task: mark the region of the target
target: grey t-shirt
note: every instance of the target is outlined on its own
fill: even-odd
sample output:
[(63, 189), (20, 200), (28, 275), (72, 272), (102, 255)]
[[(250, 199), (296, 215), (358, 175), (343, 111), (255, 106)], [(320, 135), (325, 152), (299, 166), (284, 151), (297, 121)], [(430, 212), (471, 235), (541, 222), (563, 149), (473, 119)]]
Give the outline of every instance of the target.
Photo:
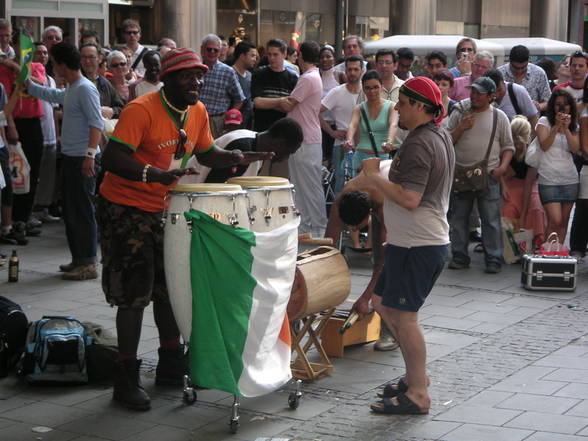
[[(455, 145), (456, 162), (460, 165), (469, 166), (484, 159), (488, 146), (492, 130), (493, 116), (493, 106), (490, 106), (485, 112), (474, 113), (475, 118), (475, 122), (472, 128), (465, 130)], [(497, 113), (497, 126), (495, 136), (488, 163), (488, 171), (498, 167), (500, 163), (500, 156), (504, 151), (509, 150), (515, 151), (510, 125), (508, 118), (504, 112), (498, 109), (494, 109)], [(461, 122), (465, 113), (471, 112), (471, 108), (470, 99), (468, 98), (456, 105), (450, 116), (447, 128), (449, 132), (453, 131)]]
[(444, 128), (428, 123), (410, 132), (398, 150), (390, 167), (389, 181), (401, 185), (403, 189), (421, 194), (422, 198), (418, 207), (411, 211), (393, 202), (386, 198), (384, 202), (384, 219), (387, 231), (387, 243), (406, 248), (421, 246), (444, 245), (449, 243), (449, 226), (447, 220), (447, 214), (455, 161), (455, 155), (450, 134)]

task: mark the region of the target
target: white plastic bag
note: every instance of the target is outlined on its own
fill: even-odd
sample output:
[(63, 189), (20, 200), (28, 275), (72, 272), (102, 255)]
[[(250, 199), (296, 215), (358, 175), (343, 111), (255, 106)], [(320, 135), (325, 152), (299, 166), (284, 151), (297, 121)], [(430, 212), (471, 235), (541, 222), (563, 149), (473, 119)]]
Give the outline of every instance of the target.
[(16, 144), (8, 144), (7, 148), (9, 149), (9, 167), (11, 172), (12, 184), (12, 189), (14, 194), (25, 194), (29, 192), (30, 188), (30, 166), (25, 155), (20, 142)]

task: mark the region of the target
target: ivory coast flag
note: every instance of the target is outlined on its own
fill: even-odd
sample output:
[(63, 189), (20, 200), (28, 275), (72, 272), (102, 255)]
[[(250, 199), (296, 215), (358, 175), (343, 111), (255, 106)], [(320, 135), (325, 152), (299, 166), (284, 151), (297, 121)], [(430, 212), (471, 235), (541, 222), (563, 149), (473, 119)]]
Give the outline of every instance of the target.
[(279, 388), (291, 378), (290, 361), (291, 355), (290, 334), (286, 311), (295, 272), (297, 249), (298, 219), (270, 232), (257, 233), (241, 228), (236, 228), (220, 223), (201, 211), (191, 210), (184, 215), (192, 224), (190, 259), (193, 302), (191, 339), (189, 345), (191, 379), (198, 386), (226, 391), (241, 396), (252, 397), (267, 394)]

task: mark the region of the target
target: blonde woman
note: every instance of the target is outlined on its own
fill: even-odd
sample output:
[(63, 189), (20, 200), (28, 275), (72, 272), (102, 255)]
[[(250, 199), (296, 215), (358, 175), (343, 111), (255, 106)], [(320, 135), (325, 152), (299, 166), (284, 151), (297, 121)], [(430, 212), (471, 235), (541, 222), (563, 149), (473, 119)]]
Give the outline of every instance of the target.
[(503, 201), (502, 208), (502, 217), (516, 220), (521, 229), (533, 230), (536, 245), (542, 243), (544, 235), (546, 222), (545, 215), (539, 196), (537, 176), (537, 169), (528, 166), (525, 162), (525, 154), (531, 139), (531, 125), (525, 116), (518, 115), (511, 122), (511, 130), (516, 150), (509, 167), (501, 181)]

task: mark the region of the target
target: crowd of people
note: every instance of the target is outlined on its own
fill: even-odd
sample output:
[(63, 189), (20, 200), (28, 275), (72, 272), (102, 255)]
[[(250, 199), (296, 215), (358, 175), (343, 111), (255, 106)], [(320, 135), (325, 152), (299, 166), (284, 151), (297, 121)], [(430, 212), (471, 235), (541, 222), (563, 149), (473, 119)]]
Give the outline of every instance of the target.
[[(375, 413), (421, 413), (429, 407), (424, 361), (424, 342), (415, 316), (448, 259), (450, 269), (462, 270), (470, 267), (470, 241), (481, 242), (474, 250), (484, 253), (486, 273), (501, 272), (504, 248), (501, 218), (511, 219), (517, 227), (533, 230), (537, 246), (553, 231), (563, 243), (574, 204), (570, 243), (571, 253), (580, 259), (585, 255), (588, 238), (588, 167), (582, 167), (588, 159), (588, 54), (578, 51), (556, 64), (547, 59), (532, 65), (527, 47), (513, 46), (507, 64), (496, 67), (493, 54), (477, 50), (475, 41), (466, 37), (457, 44), (454, 67), (443, 52), (433, 51), (423, 58), (424, 71), (418, 71), (412, 49), (382, 50), (369, 59), (362, 57), (363, 42), (358, 36), (346, 36), (340, 60), (332, 46), (308, 40), (291, 49), (280, 39), (270, 39), (263, 48), (245, 40), (229, 45), (222, 36), (211, 34), (203, 38), (199, 51), (178, 47), (171, 38), (163, 38), (155, 51), (141, 45), (141, 25), (130, 18), (121, 24), (124, 45), (104, 48), (95, 32), (82, 32), (78, 48), (64, 41), (61, 29), (50, 25), (35, 44), (30, 80), (16, 82), (21, 67), (18, 33), (7, 20), (0, 20), (0, 102), (5, 117), (0, 126), (0, 161), (6, 186), (2, 189), (0, 244), (27, 245), (30, 237), (42, 234), (42, 223), (64, 221), (72, 260), (59, 266), (65, 280), (97, 279), (98, 245), (102, 260), (102, 284), (108, 304), (116, 305), (119, 356), (114, 398), (132, 409), (149, 409), (150, 401), (140, 382), (136, 355), (144, 309), (152, 300), (161, 343), (156, 379), (159, 384), (181, 384), (183, 349), (168, 301), (163, 270), (161, 213), (166, 191), (180, 179), (190, 182), (222, 182), (241, 173), (286, 177), (296, 186), (296, 205), (301, 215), (300, 232), (340, 240), (342, 230), (349, 230), (355, 251), (372, 253), (374, 276), (353, 308), (365, 315), (370, 299), (389, 329), (375, 349), (389, 350), (401, 345), (407, 366), (407, 376), (383, 390), (384, 401), (371, 406)], [(7, 145), (19, 142), (30, 167), (28, 193), (13, 192)], [(460, 189), (455, 179), (468, 172), (485, 176), (482, 187)], [(406, 297), (390, 298), (395, 282), (406, 277)], [(409, 262), (411, 270), (397, 274)], [(359, 233), (369, 231), (366, 242)]]

